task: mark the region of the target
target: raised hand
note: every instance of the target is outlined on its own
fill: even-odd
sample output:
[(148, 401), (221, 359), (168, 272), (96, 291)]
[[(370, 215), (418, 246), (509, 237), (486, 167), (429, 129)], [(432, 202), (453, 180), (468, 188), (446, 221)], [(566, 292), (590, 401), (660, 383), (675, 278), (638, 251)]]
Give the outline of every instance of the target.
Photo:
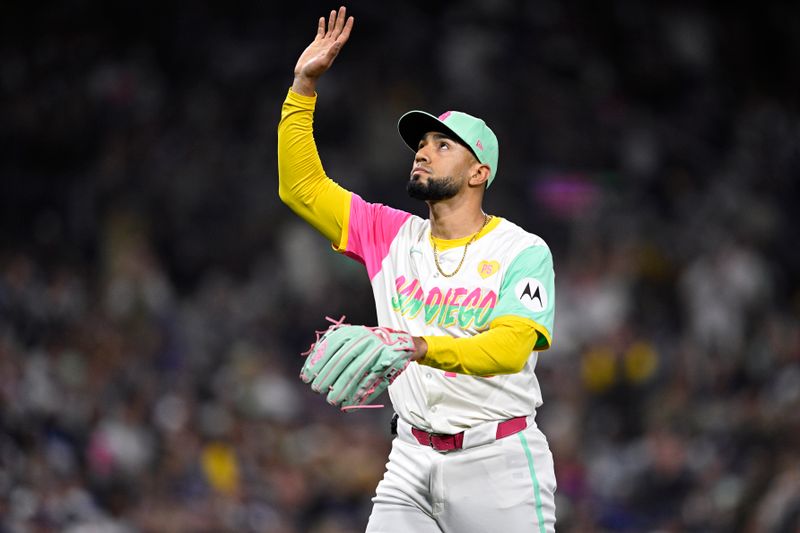
[(320, 17), (315, 39), (304, 51), (298, 60), (294, 70), (294, 82), (292, 88), (295, 92), (309, 96), (314, 94), (317, 79), (330, 68), (334, 60), (348, 39), (354, 23), (354, 17), (346, 18), (346, 9), (343, 5), (338, 11), (331, 11), (326, 24), (325, 17)]

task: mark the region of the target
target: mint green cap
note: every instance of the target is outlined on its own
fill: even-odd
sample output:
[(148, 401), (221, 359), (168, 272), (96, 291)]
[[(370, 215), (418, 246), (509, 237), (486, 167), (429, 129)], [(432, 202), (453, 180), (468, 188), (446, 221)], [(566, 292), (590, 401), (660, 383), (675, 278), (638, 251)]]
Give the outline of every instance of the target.
[(404, 114), (398, 121), (398, 130), (405, 143), (416, 153), (420, 139), (429, 132), (434, 131), (445, 133), (467, 146), (481, 163), (490, 166), (490, 174), (486, 188), (491, 185), (496, 175), (498, 167), (499, 148), (496, 136), (483, 120), (463, 112), (455, 111), (447, 111), (438, 117), (423, 111), (413, 110)]

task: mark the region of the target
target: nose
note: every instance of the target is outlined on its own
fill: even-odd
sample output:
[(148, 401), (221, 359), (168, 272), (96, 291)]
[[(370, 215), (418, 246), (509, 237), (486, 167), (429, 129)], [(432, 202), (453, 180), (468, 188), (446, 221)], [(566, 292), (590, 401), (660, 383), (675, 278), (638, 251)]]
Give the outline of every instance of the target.
[(422, 146), (416, 151), (414, 160), (416, 163), (423, 162), (427, 163), (430, 162), (429, 156), (427, 154), (426, 148), (427, 144)]

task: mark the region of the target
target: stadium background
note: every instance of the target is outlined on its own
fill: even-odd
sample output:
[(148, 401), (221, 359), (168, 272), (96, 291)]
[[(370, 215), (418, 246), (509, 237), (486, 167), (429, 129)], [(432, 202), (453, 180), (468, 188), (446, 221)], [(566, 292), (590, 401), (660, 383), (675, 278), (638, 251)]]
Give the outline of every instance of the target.
[[(53, 4), (4, 2), (0, 10), (0, 532), (207, 532), (342, 533), (362, 530), (389, 447), (388, 410), (342, 415), (327, 406), (296, 379), (302, 352), (327, 314), (374, 322), (373, 306), (363, 270), (337, 255), (277, 200), (276, 127), (296, 57), (313, 36), (316, 18), (337, 5), (314, 2), (99, 2), (72, 0)], [(714, 2), (572, 2), (512, 0), (384, 3), (356, 0), (347, 6), (357, 20), (351, 41), (321, 84), (316, 124), (319, 148), (329, 174), (366, 198), (425, 214), (403, 191), (411, 157), (394, 130), (396, 119), (407, 109), (462, 109), (487, 118), (501, 139), (501, 170), (485, 207), (546, 238), (555, 256), (558, 297), (554, 348), (542, 356), (539, 375), (546, 401), (538, 416), (557, 458), (559, 531), (796, 531), (800, 524), (800, 225), (798, 218), (800, 7), (784, 1), (716, 7)]]

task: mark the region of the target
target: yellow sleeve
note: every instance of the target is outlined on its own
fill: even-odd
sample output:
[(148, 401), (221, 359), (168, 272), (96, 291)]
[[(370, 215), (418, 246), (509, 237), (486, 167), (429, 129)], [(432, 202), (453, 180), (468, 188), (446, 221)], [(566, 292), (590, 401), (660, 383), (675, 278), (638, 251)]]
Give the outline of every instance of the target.
[(352, 193), (341, 187), (326, 175), (321, 162), (313, 136), (313, 114), (316, 102), (316, 95), (312, 97), (303, 96), (290, 89), (282, 107), (281, 119), (278, 128), (278, 160), (279, 196), (284, 203), (332, 242), (338, 250), (346, 247), (347, 227)]
[(509, 315), (493, 320), (488, 330), (472, 337), (459, 338), (447, 336), (424, 336), (428, 349), (426, 355), (418, 363), (451, 372), (480, 376), (517, 373), (521, 371), (533, 350), (539, 334), (536, 329), (541, 329), (533, 320), (517, 316)]

